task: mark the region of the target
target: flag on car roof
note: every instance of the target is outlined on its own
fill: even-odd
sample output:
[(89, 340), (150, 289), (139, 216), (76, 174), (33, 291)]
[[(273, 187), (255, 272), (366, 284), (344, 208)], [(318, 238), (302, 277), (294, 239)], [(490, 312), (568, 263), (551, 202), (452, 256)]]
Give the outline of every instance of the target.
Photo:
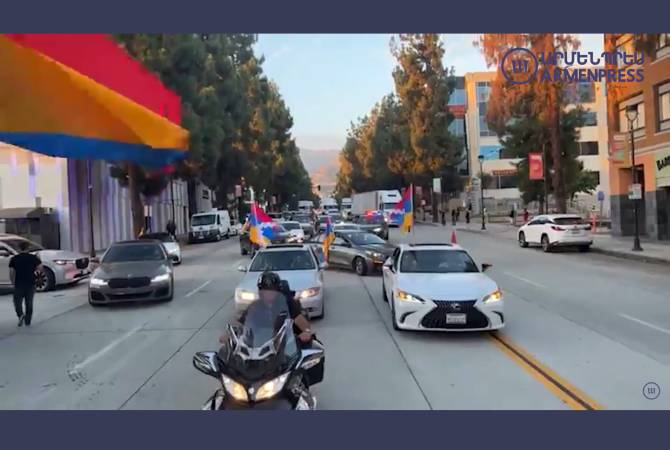
[(331, 220), (329, 215), (326, 220), (325, 238), (323, 244), (323, 250), (326, 260), (328, 259), (329, 248), (333, 241), (335, 237), (334, 232), (334, 228)]
[(252, 243), (255, 243), (261, 246), (266, 246), (270, 244), (275, 232), (272, 218), (268, 216), (262, 208), (255, 202), (254, 202), (251, 209), (250, 222), (250, 239)]
[(396, 209), (400, 210), (402, 215), (402, 219), (400, 223), (400, 227), (401, 231), (406, 233), (409, 232), (413, 224), (413, 202), (412, 197), (413, 189), (413, 185), (410, 185), (404, 192), (401, 199), (395, 206)]

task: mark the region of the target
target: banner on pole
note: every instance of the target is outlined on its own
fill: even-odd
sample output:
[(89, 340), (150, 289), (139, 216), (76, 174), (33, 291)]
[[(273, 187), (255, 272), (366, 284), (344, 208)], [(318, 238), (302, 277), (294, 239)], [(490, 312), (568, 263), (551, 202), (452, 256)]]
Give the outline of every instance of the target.
[(542, 153), (528, 153), (529, 169), (529, 180), (543, 180), (544, 178), (543, 157)]

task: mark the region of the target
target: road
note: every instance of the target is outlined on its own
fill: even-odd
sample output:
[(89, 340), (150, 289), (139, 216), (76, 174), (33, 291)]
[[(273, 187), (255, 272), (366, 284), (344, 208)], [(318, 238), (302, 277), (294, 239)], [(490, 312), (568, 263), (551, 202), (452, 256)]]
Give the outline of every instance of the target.
[[(360, 277), (346, 271), (328, 270), (326, 274), (326, 317), (313, 324), (327, 351), (325, 382), (314, 388), (322, 409), (670, 409), (670, 281), (667, 267), (621, 260), (601, 255), (566, 252), (545, 254), (536, 249), (521, 249), (509, 240), (460, 231), (457, 241), (471, 252), (477, 262), (493, 263), (490, 275), (504, 291), (507, 325), (501, 333), (422, 333), (393, 331), (388, 306), (382, 300), (380, 275)], [(0, 296), (0, 409), (195, 409), (215, 390), (217, 382), (193, 369), (191, 359), (196, 351), (217, 349), (217, 338), (232, 315), (232, 294), (241, 275), (236, 267), (247, 260), (240, 255), (236, 238), (227, 241), (185, 247), (184, 263), (176, 268), (175, 300), (166, 304), (93, 308), (87, 304), (85, 284), (37, 295), (32, 328), (17, 328), (9, 295)], [(402, 235), (392, 229), (391, 241), (449, 241), (451, 227), (418, 226), (415, 236)], [(659, 397), (651, 401), (643, 395), (643, 386), (652, 381), (662, 389)]]

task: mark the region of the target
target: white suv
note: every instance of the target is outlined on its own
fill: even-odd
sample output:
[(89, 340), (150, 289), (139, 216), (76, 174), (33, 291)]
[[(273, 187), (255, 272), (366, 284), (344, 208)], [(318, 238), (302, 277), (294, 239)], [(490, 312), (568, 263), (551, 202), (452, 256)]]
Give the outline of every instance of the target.
[(591, 225), (587, 223), (578, 215), (562, 214), (554, 214), (550, 215), (542, 215), (535, 217), (530, 221), (522, 226), (518, 232), (518, 241), (520, 246), (525, 248), (531, 245), (540, 245), (545, 252), (550, 252), (554, 247), (563, 246), (571, 246), (578, 247), (580, 251), (584, 252), (588, 251), (593, 242), (591, 231)]

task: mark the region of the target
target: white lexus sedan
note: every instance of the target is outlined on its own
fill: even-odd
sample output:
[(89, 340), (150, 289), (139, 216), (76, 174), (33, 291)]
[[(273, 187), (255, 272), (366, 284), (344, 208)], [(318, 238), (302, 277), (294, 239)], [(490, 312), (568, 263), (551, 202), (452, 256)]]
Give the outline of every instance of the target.
[(544, 252), (549, 252), (553, 249), (560, 246), (571, 246), (579, 248), (580, 251), (584, 252), (588, 251), (593, 242), (591, 231), (591, 225), (585, 222), (580, 216), (571, 214), (550, 214), (535, 217), (527, 223), (520, 227), (518, 233), (518, 240), (519, 244), (523, 249), (531, 245), (540, 245)]
[(481, 272), (466, 250), (457, 245), (447, 244), (402, 244), (383, 265), (383, 299), (390, 304), (392, 322), (395, 329), (406, 330), (474, 331), (483, 330), (496, 330), (504, 327), (503, 302), (503, 295), (497, 284), (484, 273), (491, 265), (483, 263)]

